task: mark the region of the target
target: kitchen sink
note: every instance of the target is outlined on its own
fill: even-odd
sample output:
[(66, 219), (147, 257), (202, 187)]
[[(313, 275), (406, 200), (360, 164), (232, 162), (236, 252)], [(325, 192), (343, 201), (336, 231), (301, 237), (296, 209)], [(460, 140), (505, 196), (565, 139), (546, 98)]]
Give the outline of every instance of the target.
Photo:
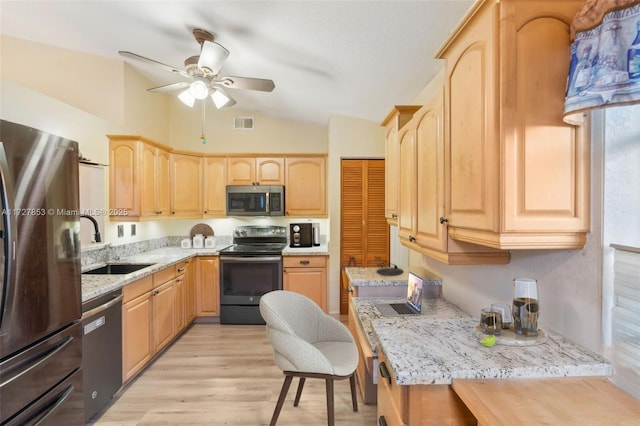
[(112, 263), (93, 269), (83, 272), (82, 274), (112, 275), (118, 274), (122, 275), (131, 273), (150, 266), (155, 264), (139, 264), (117, 263)]

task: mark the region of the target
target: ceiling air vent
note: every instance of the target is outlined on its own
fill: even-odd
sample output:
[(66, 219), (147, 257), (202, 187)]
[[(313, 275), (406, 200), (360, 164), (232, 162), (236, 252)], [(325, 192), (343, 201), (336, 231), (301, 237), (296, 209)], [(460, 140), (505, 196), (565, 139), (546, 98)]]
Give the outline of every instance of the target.
[(234, 129), (239, 130), (253, 130), (254, 128), (254, 121), (253, 117), (238, 117), (234, 118)]

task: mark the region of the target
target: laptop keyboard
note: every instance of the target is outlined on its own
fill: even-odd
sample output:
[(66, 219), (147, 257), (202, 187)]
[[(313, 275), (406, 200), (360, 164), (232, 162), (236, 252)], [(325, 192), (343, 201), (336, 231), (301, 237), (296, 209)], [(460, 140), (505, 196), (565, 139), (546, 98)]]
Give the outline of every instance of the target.
[(408, 305), (404, 303), (391, 303), (390, 305), (397, 313), (402, 314), (411, 314), (415, 313), (413, 311), (409, 309)]

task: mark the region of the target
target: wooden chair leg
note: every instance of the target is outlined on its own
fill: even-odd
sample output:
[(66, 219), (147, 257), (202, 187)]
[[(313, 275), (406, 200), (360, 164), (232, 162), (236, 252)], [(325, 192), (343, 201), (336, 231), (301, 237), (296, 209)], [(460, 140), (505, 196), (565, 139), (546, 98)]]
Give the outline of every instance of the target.
[(289, 375), (286, 375), (284, 381), (279, 397), (278, 401), (273, 414), (270, 424), (270, 426), (275, 426), (280, 412), (287, 394), (289, 388), (293, 377)]
[(328, 426), (334, 426), (334, 383), (333, 379), (327, 378), (326, 381), (326, 390), (327, 406), (327, 410)]
[(294, 402), (294, 407), (296, 407), (298, 406), (302, 391), (305, 383), (305, 379), (304, 377), (300, 377), (299, 383)]
[(358, 407), (356, 389), (356, 382), (355, 371), (351, 376), (349, 380), (350, 381), (351, 395), (352, 399), (353, 411), (356, 412), (358, 411)]

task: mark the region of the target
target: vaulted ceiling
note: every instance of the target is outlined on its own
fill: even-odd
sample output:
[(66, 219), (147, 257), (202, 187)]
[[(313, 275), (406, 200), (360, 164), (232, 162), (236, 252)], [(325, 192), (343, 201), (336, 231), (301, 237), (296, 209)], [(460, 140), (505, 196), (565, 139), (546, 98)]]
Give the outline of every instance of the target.
[(235, 108), (301, 121), (326, 124), (330, 113), (381, 121), (393, 105), (410, 103), (443, 65), (432, 56), (472, 4), (472, 0), (361, 1), (357, 0), (323, 1), (52, 1), (4, 1), (0, 2), (0, 32), (4, 35), (122, 60), (128, 63), (157, 86), (187, 79), (156, 66), (123, 58), (117, 51), (126, 50), (181, 69), (186, 58), (199, 54), (199, 47), (192, 34), (193, 28), (201, 28), (213, 33), (216, 41), (231, 52), (221, 70), (221, 75), (272, 79), (276, 86), (273, 93), (228, 89), (237, 102)]

